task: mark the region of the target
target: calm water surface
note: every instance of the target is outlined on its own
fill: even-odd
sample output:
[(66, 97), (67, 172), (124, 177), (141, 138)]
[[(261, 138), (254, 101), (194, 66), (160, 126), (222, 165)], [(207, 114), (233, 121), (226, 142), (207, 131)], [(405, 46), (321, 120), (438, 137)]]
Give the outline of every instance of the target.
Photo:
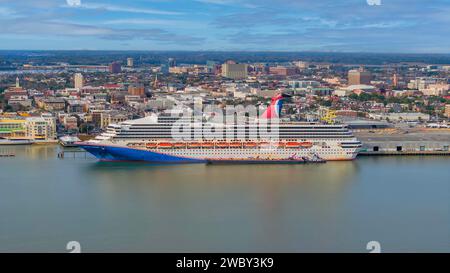
[(360, 158), (353, 162), (335, 162), (313, 165), (234, 165), (230, 166), (176, 165), (172, 166), (124, 163), (100, 163), (90, 159), (67, 157), (63, 160), (57, 158), (58, 146), (41, 146), (13, 147), (0, 147), (0, 153), (15, 152), (16, 158), (0, 158), (0, 251), (64, 252), (67, 241), (80, 241), (83, 251), (88, 252), (305, 252), (349, 251), (366, 252), (366, 243), (373, 240), (379, 241), (384, 252), (450, 251), (450, 171), (450, 157), (382, 157)]

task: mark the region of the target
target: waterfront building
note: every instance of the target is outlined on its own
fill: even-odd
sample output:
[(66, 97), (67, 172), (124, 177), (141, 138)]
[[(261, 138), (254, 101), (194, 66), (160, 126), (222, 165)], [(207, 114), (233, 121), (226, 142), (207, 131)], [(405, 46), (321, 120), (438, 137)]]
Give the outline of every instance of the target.
[(445, 106), (445, 110), (444, 113), (447, 118), (450, 118), (450, 104), (446, 104)]
[(368, 71), (366, 71), (362, 68), (361, 68), (357, 70), (350, 70), (348, 73), (348, 85), (367, 85), (371, 83), (372, 77), (371, 73)]
[(222, 65), (222, 76), (226, 78), (237, 80), (239, 79), (243, 79), (247, 78), (248, 75), (247, 66), (246, 64), (239, 64), (232, 61), (230, 61)]
[(74, 88), (80, 90), (83, 88), (84, 84), (84, 78), (82, 74), (81, 73), (77, 73), (75, 74), (74, 75)]
[(26, 130), (26, 135), (29, 139), (45, 141), (52, 140), (56, 139), (56, 119), (53, 117), (44, 115), (40, 117), (30, 117), (26, 118), (26, 124), (25, 122)]
[(4, 118), (0, 118), (0, 137), (10, 139), (19, 139), (40, 140), (44, 141), (47, 140), (52, 140), (56, 138), (56, 119), (51, 116), (43, 115), (39, 117), (25, 117), (27, 118), (20, 117)]
[(101, 128), (105, 128), (109, 126), (107, 125), (113, 124), (117, 124), (125, 121), (129, 119), (129, 117), (125, 114), (120, 112), (114, 111), (104, 111), (106, 112), (101, 112), (100, 117), (100, 126)]
[(24, 138), (26, 135), (26, 127), (25, 123), (26, 123), (25, 119), (5, 118), (0, 118), (0, 137), (3, 138)]

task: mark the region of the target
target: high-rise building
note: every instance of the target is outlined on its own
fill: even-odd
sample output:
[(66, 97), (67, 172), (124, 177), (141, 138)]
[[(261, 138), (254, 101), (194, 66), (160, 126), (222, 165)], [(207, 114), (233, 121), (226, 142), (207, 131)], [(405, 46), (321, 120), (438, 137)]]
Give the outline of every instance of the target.
[(133, 67), (134, 65), (134, 59), (132, 58), (127, 58), (127, 66), (129, 67)]
[(176, 60), (173, 58), (169, 58), (168, 61), (168, 66), (171, 67), (175, 67), (176, 65)]
[(84, 78), (82, 74), (81, 73), (77, 73), (75, 74), (74, 75), (74, 87), (77, 89), (82, 89), (84, 85)]
[(370, 84), (372, 77), (371, 73), (368, 71), (366, 71), (362, 68), (361, 68), (357, 70), (350, 70), (348, 73), (348, 84), (351, 85), (355, 85)]
[(393, 87), (398, 87), (398, 75), (395, 73), (393, 76), (392, 83)]
[(232, 61), (229, 61), (222, 65), (222, 76), (226, 78), (235, 79), (243, 79), (247, 78), (248, 73), (246, 64), (239, 64)]
[(169, 72), (169, 66), (165, 64), (161, 64), (160, 71), (162, 74), (168, 74)]
[(109, 72), (112, 73), (121, 73), (121, 64), (117, 62), (114, 62), (109, 65)]
[(216, 68), (217, 70), (218, 63), (215, 61), (208, 60), (206, 63), (206, 67), (207, 67), (209, 73), (213, 73), (215, 74), (216, 72)]

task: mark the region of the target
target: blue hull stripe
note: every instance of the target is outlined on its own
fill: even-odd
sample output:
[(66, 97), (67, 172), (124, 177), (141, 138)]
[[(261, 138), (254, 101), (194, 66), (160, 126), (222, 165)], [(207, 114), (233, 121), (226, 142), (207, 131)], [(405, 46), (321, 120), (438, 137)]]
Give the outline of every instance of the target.
[(192, 158), (180, 157), (170, 155), (166, 154), (149, 151), (117, 146), (91, 145), (84, 145), (82, 144), (78, 146), (85, 150), (93, 155), (97, 158), (102, 161), (141, 161), (157, 163), (206, 163), (206, 160)]

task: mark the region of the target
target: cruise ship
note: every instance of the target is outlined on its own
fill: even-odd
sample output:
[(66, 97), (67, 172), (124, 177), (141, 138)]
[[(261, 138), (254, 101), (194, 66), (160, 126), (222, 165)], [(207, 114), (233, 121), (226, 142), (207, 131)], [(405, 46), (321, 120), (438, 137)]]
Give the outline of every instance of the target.
[[(143, 161), (157, 163), (197, 163), (220, 162), (299, 162), (313, 160), (353, 160), (361, 147), (361, 142), (357, 140), (350, 130), (344, 124), (326, 124), (306, 122), (284, 122), (279, 119), (283, 102), (285, 95), (279, 95), (273, 98), (270, 105), (261, 117), (256, 120), (229, 124), (218, 124), (190, 118), (156, 115), (109, 125), (104, 133), (89, 141), (76, 144), (102, 161)], [(184, 129), (182, 134), (174, 130), (174, 126)]]

